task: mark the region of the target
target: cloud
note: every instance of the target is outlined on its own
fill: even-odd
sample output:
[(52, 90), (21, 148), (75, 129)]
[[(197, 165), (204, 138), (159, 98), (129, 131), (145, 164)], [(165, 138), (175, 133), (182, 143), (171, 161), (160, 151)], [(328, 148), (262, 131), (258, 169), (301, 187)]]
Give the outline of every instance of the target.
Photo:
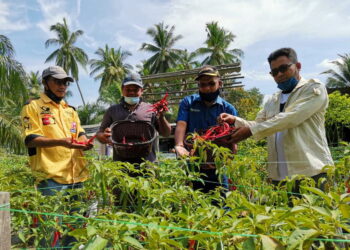
[(331, 62), (337, 61), (340, 62), (341, 62), (343, 61), (339, 58), (335, 59), (324, 59), (323, 61), (316, 65), (319, 68), (324, 70), (328, 70), (331, 69), (336, 70), (337, 68), (335, 64)]
[(84, 32), (83, 37), (82, 35), (81, 39), (85, 46), (95, 51), (97, 50), (97, 48), (101, 46), (101, 43), (99, 42), (93, 37)]
[(170, 7), (171, 13), (165, 17), (165, 22), (171, 25), (175, 23), (177, 33), (181, 34), (185, 37), (178, 42), (183, 46), (190, 48), (196, 48), (202, 45), (205, 38), (205, 23), (212, 21), (218, 21), (221, 26), (230, 31), (237, 36), (234, 45), (232, 46), (243, 49), (253, 44), (264, 40), (285, 37), (293, 37), (302, 36), (306, 38), (343, 37), (350, 37), (350, 29), (343, 22), (349, 18), (348, 12), (350, 5), (350, 1), (340, 1), (336, 4), (330, 0), (311, 0), (307, 1), (291, 0), (234, 0), (217, 0), (214, 5), (212, 0), (173, 0)]
[[(76, 1), (76, 8), (72, 8), (70, 5), (70, 1), (60, 0), (37, 0), (38, 4), (43, 16), (43, 20), (37, 23), (37, 26), (51, 38), (52, 34), (50, 30), (50, 26), (55, 24), (59, 22), (62, 22), (63, 18), (66, 18), (68, 26), (72, 28), (71, 26), (75, 26), (78, 27), (79, 25), (78, 18), (80, 14), (81, 5), (81, 1), (79, 0)], [(72, 31), (76, 29), (73, 27)]]
[(30, 26), (30, 24), (26, 16), (26, 7), (25, 9), (23, 5), (18, 5), (15, 3), (9, 4), (11, 3), (0, 2), (0, 31), (20, 31), (28, 29)]
[(246, 79), (256, 81), (271, 81), (271, 76), (266, 72), (251, 70), (248, 71), (242, 70), (241, 73)]

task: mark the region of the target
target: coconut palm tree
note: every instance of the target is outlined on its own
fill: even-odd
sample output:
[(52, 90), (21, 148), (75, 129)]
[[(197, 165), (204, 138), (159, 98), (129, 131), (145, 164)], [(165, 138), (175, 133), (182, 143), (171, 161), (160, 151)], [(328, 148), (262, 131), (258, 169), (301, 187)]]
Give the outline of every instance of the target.
[(333, 61), (332, 63), (336, 65), (338, 69), (338, 73), (336, 70), (330, 69), (326, 71), (322, 72), (322, 74), (327, 74), (331, 75), (327, 80), (327, 87), (330, 88), (337, 88), (350, 87), (350, 54), (347, 54), (343, 55), (338, 55), (340, 56), (340, 60)]
[(143, 43), (140, 49), (147, 52), (154, 53), (150, 58), (145, 61), (145, 67), (150, 69), (150, 74), (156, 73), (165, 72), (171, 68), (175, 67), (177, 62), (180, 58), (179, 54), (181, 50), (173, 48), (175, 44), (178, 40), (182, 38), (182, 35), (174, 35), (175, 26), (170, 27), (162, 22), (147, 30), (147, 34), (151, 36), (154, 44), (148, 43)]
[(196, 52), (198, 55), (202, 55), (206, 56), (202, 63), (202, 65), (208, 64), (213, 65), (229, 64), (230, 63), (239, 62), (241, 57), (243, 56), (243, 51), (239, 49), (228, 49), (235, 38), (235, 35), (228, 31), (223, 28), (219, 27), (217, 22), (206, 23), (207, 40), (205, 41), (206, 47), (199, 48)]
[(93, 103), (88, 103), (84, 106), (80, 106), (77, 111), (81, 122), (81, 124), (86, 125), (97, 124), (101, 122), (104, 114), (105, 112), (105, 107), (103, 107), (98, 101)]
[(182, 50), (180, 54), (179, 65), (179, 67), (183, 70), (192, 69), (200, 66), (200, 63), (196, 60), (195, 59), (197, 56), (198, 55), (194, 52), (188, 52), (186, 48), (185, 50)]
[(55, 60), (56, 64), (62, 67), (67, 73), (72, 75), (75, 80), (80, 94), (82, 99), (83, 105), (85, 105), (85, 101), (79, 84), (79, 69), (78, 64), (85, 69), (88, 62), (88, 57), (84, 50), (80, 48), (75, 46), (75, 44), (80, 36), (83, 35), (83, 31), (79, 30), (72, 32), (70, 31), (65, 18), (63, 18), (63, 23), (57, 23), (51, 26), (50, 30), (56, 33), (57, 38), (48, 39), (45, 43), (46, 48), (52, 45), (57, 45), (60, 47), (49, 55), (45, 62), (49, 62)]
[(15, 52), (10, 40), (5, 35), (0, 35), (0, 146), (4, 147), (13, 152), (19, 153), (24, 151), (25, 148), (21, 134), (20, 112), (23, 105), (28, 98), (26, 75), (22, 65), (14, 59), (14, 54)]
[(28, 75), (27, 77), (28, 81), (28, 89), (30, 98), (34, 98), (39, 97), (41, 92), (42, 92), (41, 78), (39, 72), (40, 71), (33, 72), (32, 70)]
[(106, 44), (104, 49), (100, 48), (94, 53), (100, 57), (100, 59), (94, 59), (90, 60), (90, 69), (91, 67), (90, 77), (95, 75), (94, 80), (101, 80), (99, 91), (101, 93), (103, 89), (114, 83), (118, 83), (120, 84), (124, 77), (126, 73), (130, 72), (133, 67), (129, 64), (125, 63), (126, 58), (132, 55), (129, 51), (125, 51), (120, 48), (116, 50), (113, 48), (109, 48), (107, 44)]

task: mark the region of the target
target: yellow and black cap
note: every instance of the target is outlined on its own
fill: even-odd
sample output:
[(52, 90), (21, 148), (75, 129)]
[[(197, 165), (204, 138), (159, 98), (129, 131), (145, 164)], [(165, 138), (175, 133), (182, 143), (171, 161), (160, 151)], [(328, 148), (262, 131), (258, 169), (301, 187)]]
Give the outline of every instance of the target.
[(216, 67), (209, 65), (205, 65), (207, 66), (203, 66), (198, 73), (196, 78), (194, 79), (197, 81), (203, 76), (215, 76), (220, 77), (220, 73), (219, 72), (216, 68)]

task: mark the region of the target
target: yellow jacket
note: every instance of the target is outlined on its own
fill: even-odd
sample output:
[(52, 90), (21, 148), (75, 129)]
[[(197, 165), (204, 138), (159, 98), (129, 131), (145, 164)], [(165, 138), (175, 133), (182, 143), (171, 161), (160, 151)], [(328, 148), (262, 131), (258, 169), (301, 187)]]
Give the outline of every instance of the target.
[(269, 179), (278, 180), (278, 170), (275, 132), (283, 132), (283, 144), (288, 170), (288, 176), (299, 174), (309, 176), (313, 176), (321, 173), (324, 166), (329, 165), (333, 165), (333, 162), (326, 138), (324, 125), (326, 109), (328, 105), (328, 97), (326, 89), (322, 84), (315, 80), (306, 80), (302, 78), (290, 95), (284, 107), (284, 111), (280, 113), (280, 103), (281, 91), (276, 93), (267, 101), (262, 110), (258, 113), (255, 121), (247, 121), (237, 116), (235, 124), (238, 127), (250, 127), (253, 137), (258, 140), (267, 137), (268, 147), (268, 167)]
[[(80, 121), (77, 112), (63, 101), (57, 104), (44, 94), (41, 94), (40, 98), (31, 101), (23, 107), (21, 115), (24, 135), (26, 141), (34, 138), (40, 136), (56, 139), (63, 138), (70, 138), (72, 135), (71, 128), (74, 123), (77, 137), (85, 134), (83, 129), (80, 125)], [(28, 148), (29, 160), (32, 170), (44, 173), (48, 179), (53, 179), (57, 182), (63, 184), (70, 184), (85, 181), (88, 177), (88, 172), (86, 168), (86, 160), (84, 159), (82, 150), (76, 149), (71, 149), (60, 146), (48, 147)]]

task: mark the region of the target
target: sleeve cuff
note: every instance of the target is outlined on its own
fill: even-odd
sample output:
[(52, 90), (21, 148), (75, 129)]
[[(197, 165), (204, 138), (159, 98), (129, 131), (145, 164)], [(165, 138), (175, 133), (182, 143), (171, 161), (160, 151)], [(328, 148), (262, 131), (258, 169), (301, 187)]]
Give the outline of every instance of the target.
[(27, 136), (26, 137), (24, 141), (25, 145), (29, 145), (27, 144), (29, 143), (34, 139), (38, 137), (43, 137), (41, 135), (35, 134), (31, 134)]
[(81, 135), (82, 136), (87, 134), (85, 132), (80, 132), (78, 135), (78, 139)]

